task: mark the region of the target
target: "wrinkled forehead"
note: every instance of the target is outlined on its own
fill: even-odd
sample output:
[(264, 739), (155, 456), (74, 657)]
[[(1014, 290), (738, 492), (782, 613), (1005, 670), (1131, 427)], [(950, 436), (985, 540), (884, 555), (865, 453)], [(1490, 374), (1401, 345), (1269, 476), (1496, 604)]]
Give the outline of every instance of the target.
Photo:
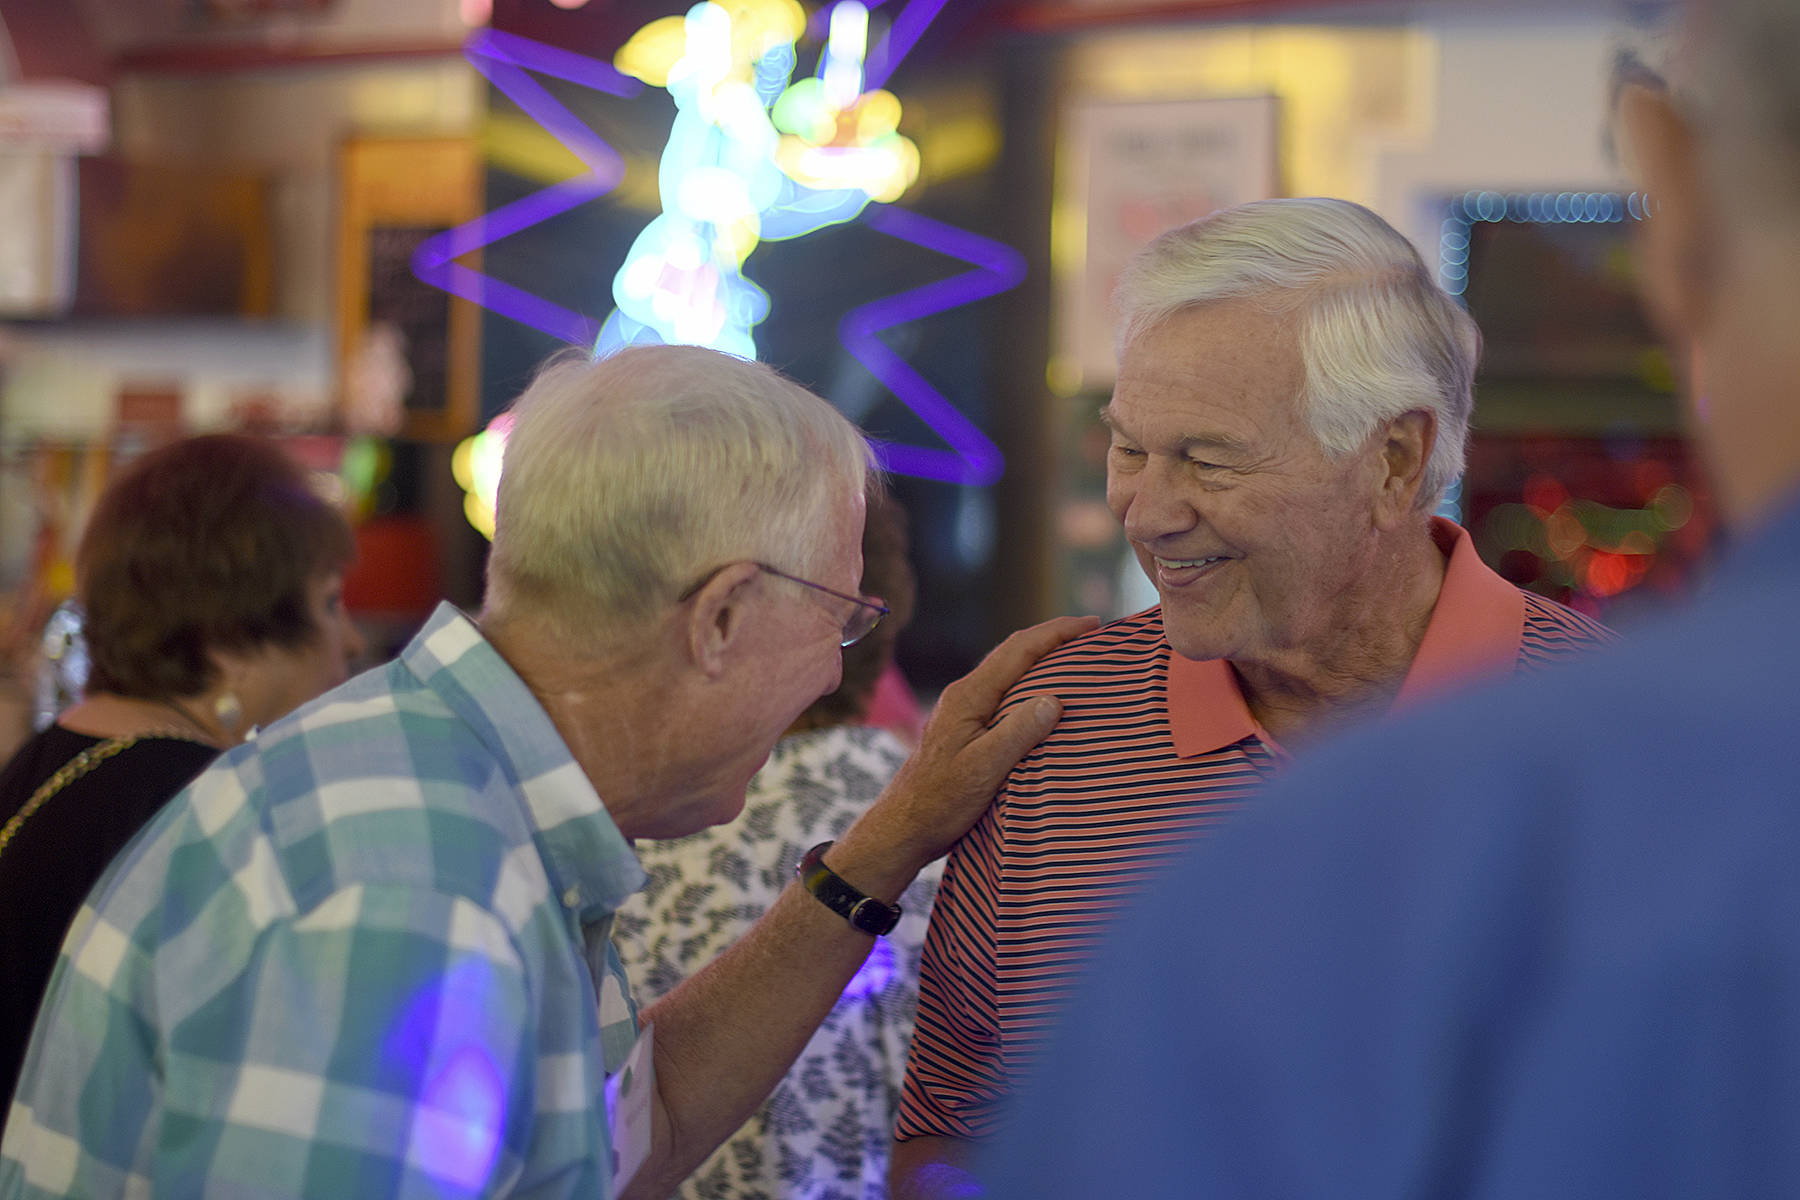
[(1190, 309), (1152, 328), (1126, 348), (1110, 402), (1101, 410), (1101, 419), (1116, 438), (1150, 448), (1183, 452), (1198, 447), (1247, 455), (1285, 441), (1305, 428), (1303, 405), (1305, 373), (1296, 334), (1280, 323), (1253, 316), (1248, 321)]
[(1305, 367), (1302, 345), (1303, 324), (1296, 310), (1272, 306), (1260, 297), (1209, 302), (1182, 307), (1143, 327), (1121, 349), (1114, 389), (1114, 400), (1146, 391), (1203, 389), (1292, 395), (1304, 382)]

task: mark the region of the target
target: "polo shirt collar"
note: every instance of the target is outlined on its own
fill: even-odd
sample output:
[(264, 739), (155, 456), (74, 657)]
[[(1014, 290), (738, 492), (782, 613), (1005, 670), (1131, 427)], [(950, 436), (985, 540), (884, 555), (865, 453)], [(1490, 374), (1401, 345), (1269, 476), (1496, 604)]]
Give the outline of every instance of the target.
[[(1430, 523), (1433, 540), (1447, 559), (1444, 580), (1423, 639), (1393, 704), (1398, 710), (1478, 676), (1511, 670), (1517, 662), (1525, 615), (1524, 595), (1481, 561), (1466, 530), (1446, 519), (1435, 516)], [(1171, 652), (1166, 697), (1174, 749), (1181, 758), (1212, 753), (1252, 736), (1272, 746), (1276, 743), (1252, 716), (1232, 668), (1226, 660), (1193, 661)]]
[(475, 732), (512, 782), (555, 892), (586, 923), (608, 914), (648, 881), (641, 865), (535, 696), (470, 619), (448, 603), (441, 603), (399, 659)]

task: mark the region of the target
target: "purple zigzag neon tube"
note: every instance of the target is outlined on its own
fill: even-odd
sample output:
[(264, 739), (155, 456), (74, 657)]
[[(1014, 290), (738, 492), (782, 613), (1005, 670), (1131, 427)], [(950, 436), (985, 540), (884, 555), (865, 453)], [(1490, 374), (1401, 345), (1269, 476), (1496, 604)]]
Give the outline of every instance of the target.
[(871, 440), (884, 468), (899, 474), (980, 486), (996, 482), (1005, 468), (999, 449), (916, 370), (876, 336), (880, 331), (971, 303), (1011, 289), (1025, 278), (1026, 264), (1019, 252), (1001, 243), (902, 209), (873, 206), (862, 218), (867, 225), (883, 233), (970, 263), (977, 269), (865, 304), (847, 314), (839, 325), (840, 339), (847, 350), (948, 444), (948, 451)]
[(526, 72), (532, 71), (626, 98), (639, 94), (643, 85), (599, 60), (503, 32), (483, 31), (471, 37), (463, 52), (473, 66), (587, 166), (588, 173), (550, 186), (429, 239), (418, 247), (411, 262), (415, 274), (423, 281), (572, 344), (592, 344), (600, 322), (454, 261), (463, 255), (542, 222), (610, 192), (623, 177), (624, 164), (617, 152)]
[(913, 0), (895, 18), (887, 33), (871, 51), (865, 64), (865, 88), (871, 90), (884, 87), (887, 81), (914, 47), (926, 29), (942, 11), (948, 0)]
[[(592, 346), (602, 322), (453, 261), (610, 192), (623, 176), (623, 162), (613, 149), (526, 72), (534, 72), (626, 98), (640, 94), (642, 85), (601, 60), (506, 33), (485, 30), (471, 37), (464, 55), (489, 81), (587, 165), (588, 173), (550, 186), (423, 242), (413, 257), (413, 269), (421, 280), (574, 345)], [(896, 473), (968, 485), (992, 484), (1005, 467), (997, 447), (909, 364), (878, 338), (878, 332), (1008, 291), (1025, 277), (1024, 258), (1007, 245), (900, 209), (874, 205), (860, 218), (873, 229), (971, 264), (975, 270), (864, 304), (846, 315), (839, 328), (843, 346), (947, 444), (947, 450), (871, 440), (884, 467)], [(879, 87), (891, 76), (944, 6), (946, 0), (910, 0), (869, 58), (866, 87)]]

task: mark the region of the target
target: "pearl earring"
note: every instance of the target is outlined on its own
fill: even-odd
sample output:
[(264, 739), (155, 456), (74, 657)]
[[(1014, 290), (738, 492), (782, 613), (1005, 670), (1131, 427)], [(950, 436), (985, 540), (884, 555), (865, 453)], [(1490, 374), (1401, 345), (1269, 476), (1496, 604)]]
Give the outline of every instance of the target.
[(223, 730), (231, 737), (236, 737), (243, 720), (243, 711), (241, 703), (235, 693), (228, 690), (217, 697), (213, 703), (214, 714)]

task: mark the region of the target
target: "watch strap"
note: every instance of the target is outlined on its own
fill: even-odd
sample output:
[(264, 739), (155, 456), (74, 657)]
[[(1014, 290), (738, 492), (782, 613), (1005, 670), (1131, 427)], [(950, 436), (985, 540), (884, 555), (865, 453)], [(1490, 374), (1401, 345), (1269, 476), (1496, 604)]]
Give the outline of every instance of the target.
[(844, 880), (823, 863), (823, 855), (834, 843), (828, 840), (814, 846), (805, 853), (797, 868), (797, 874), (803, 886), (825, 906), (844, 918), (851, 926), (861, 932), (876, 936), (886, 935), (896, 926), (902, 914), (901, 906), (889, 904), (866, 894)]

